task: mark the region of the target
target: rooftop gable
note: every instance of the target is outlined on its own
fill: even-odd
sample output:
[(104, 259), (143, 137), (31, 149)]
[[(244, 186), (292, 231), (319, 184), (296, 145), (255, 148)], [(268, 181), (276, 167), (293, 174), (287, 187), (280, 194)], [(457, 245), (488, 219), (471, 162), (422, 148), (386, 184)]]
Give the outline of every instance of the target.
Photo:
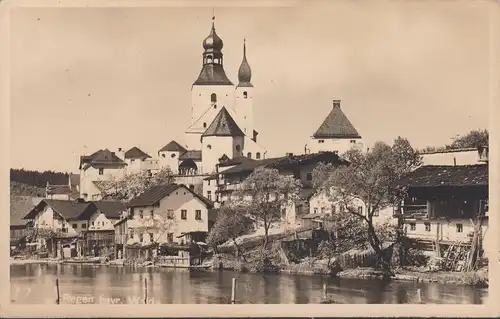
[(341, 109), (340, 106), (340, 101), (336, 100), (335, 99), (333, 108), (329, 114), (312, 137), (317, 138), (362, 138), (358, 132)]
[(159, 152), (169, 151), (172, 152), (179, 152), (183, 153), (187, 151), (184, 147), (174, 140), (173, 140), (169, 142), (169, 143), (159, 150)]
[(103, 149), (105, 150), (100, 150), (94, 153), (89, 156), (80, 156), (80, 169), (85, 169), (92, 166), (97, 168), (101, 167), (112, 166), (126, 166), (127, 164), (121, 159), (108, 149)]
[(127, 159), (144, 159), (151, 158), (151, 156), (144, 152), (140, 149), (139, 148), (134, 146), (126, 152), (124, 154), (124, 158)]
[(244, 136), (244, 134), (229, 113), (225, 107), (222, 108), (209, 126), (206, 130), (202, 135), (202, 137), (213, 136)]
[(145, 192), (131, 200), (127, 205), (129, 207), (140, 207), (153, 206), (161, 200), (179, 188), (183, 188), (193, 194), (197, 198), (201, 201), (209, 208), (213, 208), (213, 203), (209, 200), (191, 190), (183, 184), (164, 184), (155, 186), (145, 191)]
[(83, 217), (98, 210), (96, 206), (88, 202), (63, 200), (43, 199), (23, 218), (26, 219), (34, 219), (39, 212), (43, 211), (46, 206), (50, 207), (57, 213), (66, 220), (78, 220)]

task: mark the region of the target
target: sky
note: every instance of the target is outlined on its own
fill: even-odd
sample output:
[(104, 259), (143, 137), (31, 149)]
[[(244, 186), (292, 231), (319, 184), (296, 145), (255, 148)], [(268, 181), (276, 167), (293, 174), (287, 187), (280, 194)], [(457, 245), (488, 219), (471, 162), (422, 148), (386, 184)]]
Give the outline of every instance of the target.
[[(407, 137), (414, 147), (437, 146), (450, 143), (452, 137), (476, 129), (488, 128), (489, 95), (490, 37), (488, 8), (480, 1), (306, 1), (278, 7), (215, 7), (217, 33), (224, 41), (224, 69), (233, 83), (237, 83), (237, 72), (242, 59), (243, 37), (247, 42), (247, 57), (252, 70), (252, 82), (254, 86), (254, 122), (259, 135), (259, 143), (268, 150), (267, 156), (281, 156), (287, 152), (302, 153), (311, 136), (331, 110), (333, 99), (342, 99), (342, 109), (369, 146), (378, 140), (390, 143), (398, 136)], [(10, 17), (10, 112), (11, 168), (78, 172), (79, 156), (105, 148), (113, 149), (137, 146), (152, 155), (171, 140), (179, 138), (190, 124), (191, 88), (201, 69), (202, 40), (210, 33), (212, 7), (38, 8), (14, 8)]]

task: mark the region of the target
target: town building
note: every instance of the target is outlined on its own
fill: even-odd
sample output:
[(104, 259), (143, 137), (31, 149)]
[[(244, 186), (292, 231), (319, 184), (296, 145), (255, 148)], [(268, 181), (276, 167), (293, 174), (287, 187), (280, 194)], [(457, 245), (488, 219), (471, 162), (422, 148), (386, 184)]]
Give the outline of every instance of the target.
[(27, 237), (31, 230), (33, 225), (31, 224), (29, 220), (24, 219), (27, 213), (33, 209), (43, 198), (39, 197), (23, 196), (11, 196), (10, 201), (10, 246), (13, 248), (21, 248), (25, 247), (26, 243)]
[(223, 204), (227, 200), (231, 199), (233, 192), (239, 190), (243, 181), (258, 167), (272, 168), (277, 169), (281, 174), (291, 176), (301, 181), (302, 186), (299, 195), (299, 199), (293, 204), (283, 208), (283, 220), (289, 224), (295, 225), (299, 216), (308, 214), (309, 208), (309, 198), (314, 193), (312, 175), (314, 169), (320, 163), (328, 163), (336, 165), (345, 165), (348, 163), (335, 152), (319, 152), (321, 153), (298, 155), (288, 154), (284, 157), (270, 158), (258, 160), (241, 157), (227, 160), (221, 159), (221, 161), (217, 166), (219, 172), (205, 179), (206, 196), (214, 199), (217, 205)]
[(313, 134), (305, 148), (305, 153), (316, 153), (324, 151), (332, 151), (341, 154), (352, 148), (356, 148), (364, 150), (365, 146), (361, 136), (342, 110), (340, 100), (333, 100), (333, 108), (314, 134)]
[[(73, 201), (64, 200), (42, 199), (38, 204), (29, 211), (23, 219), (28, 221), (32, 224), (35, 231), (34, 241), (35, 239), (38, 249), (46, 248), (50, 255), (54, 257), (62, 257), (61, 248), (66, 247), (71, 248), (71, 256), (82, 255), (86, 252), (81, 245), (77, 246), (78, 239), (89, 230), (89, 225), (91, 228), (91, 232), (101, 229), (96, 226), (96, 221), (103, 225), (103, 229), (111, 224), (113, 220), (117, 220), (120, 215), (120, 211), (124, 211), (126, 209), (123, 204), (116, 202), (86, 202), (80, 199)], [(63, 256), (67, 256), (65, 252)]]
[(443, 247), (456, 246), (470, 246), (474, 229), (474, 224), (480, 225), (481, 238), (485, 251), (489, 250), (486, 246), (490, 245), (488, 229), (488, 164), (477, 164), (475, 165), (428, 165), (420, 167), (403, 178), (394, 185), (394, 190), (406, 192), (407, 196), (401, 208), (407, 236), (416, 240), (423, 249), (441, 255)]
[(137, 257), (136, 249), (142, 249), (149, 257), (157, 244), (169, 244), (186, 245), (192, 242), (204, 242), (209, 231), (215, 222), (216, 212), (213, 208), (213, 203), (184, 185), (180, 184), (156, 185), (127, 203), (128, 210), (127, 214), (122, 215), (122, 219), (114, 224), (115, 232), (115, 241), (117, 245), (117, 256), (132, 256)]
[(488, 147), (484, 147), (474, 148), (450, 149), (444, 149), (429, 151), (425, 151), (421, 152), (422, 160), (424, 165), (474, 165), (483, 163), (487, 161), (488, 155)]
[(47, 181), (45, 193), (45, 198), (49, 199), (64, 200), (74, 200), (80, 197), (80, 193), (79, 189), (80, 185), (80, 174), (69, 174), (68, 179), (68, 183), (60, 185), (52, 185)]
[(251, 81), (252, 73), (247, 57), (247, 47), (245, 39), (243, 43), (243, 56), (238, 72), (238, 82), (236, 86), (227, 76), (224, 68), (223, 41), (216, 32), (214, 20), (209, 35), (202, 42), (203, 49), (201, 71), (191, 87), (191, 119), (184, 133), (184, 138), (171, 141), (158, 150), (156, 159), (136, 147), (124, 153), (121, 148), (116, 152), (101, 150), (89, 156), (81, 156), (80, 167), (81, 180), (80, 187), (81, 197), (90, 200), (98, 200), (100, 192), (94, 183), (104, 180), (109, 180), (112, 176), (118, 178), (126, 173), (148, 170), (153, 174), (163, 167), (170, 167), (174, 174), (178, 184), (183, 184), (200, 193), (202, 192), (203, 178), (215, 173), (215, 166), (223, 155), (231, 158), (243, 156), (259, 159), (265, 157), (266, 150), (257, 142), (258, 131), (253, 120), (255, 89)]

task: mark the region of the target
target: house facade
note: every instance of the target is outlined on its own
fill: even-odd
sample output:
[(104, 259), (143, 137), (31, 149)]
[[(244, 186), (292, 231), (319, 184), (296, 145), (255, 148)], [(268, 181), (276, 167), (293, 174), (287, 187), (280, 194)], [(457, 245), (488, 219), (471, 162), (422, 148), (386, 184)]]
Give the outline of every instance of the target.
[(38, 197), (24, 196), (11, 196), (10, 201), (10, 243), (11, 247), (24, 247), (26, 243), (26, 238), (33, 226), (29, 220), (24, 219), (27, 213), (33, 209), (43, 198)]
[(126, 256), (126, 247), (137, 246), (148, 247), (158, 244), (171, 244), (186, 245), (192, 242), (204, 241), (209, 231), (215, 222), (216, 214), (213, 208), (213, 203), (190, 189), (186, 185), (172, 184), (168, 185), (160, 185), (153, 187), (129, 202), (128, 211), (114, 226), (115, 230), (115, 241), (122, 250), (121, 255)]
[(485, 250), (490, 250), (491, 240), (488, 230), (488, 164), (479, 164), (477, 165), (458, 165), (454, 166), (442, 165), (430, 165), (420, 167), (396, 183), (394, 187), (397, 190), (403, 190), (407, 193), (407, 197), (402, 205), (401, 210), (404, 220), (407, 236), (414, 239), (423, 244), (427, 244), (427, 248), (437, 253), (440, 246), (447, 246), (458, 244), (468, 246), (471, 242), (475, 224), (480, 225), (482, 243)]
[(80, 197), (80, 174), (69, 174), (68, 179), (68, 183), (63, 185), (52, 185), (47, 181), (46, 189), (45, 194), (45, 198), (49, 199), (64, 200), (74, 200)]

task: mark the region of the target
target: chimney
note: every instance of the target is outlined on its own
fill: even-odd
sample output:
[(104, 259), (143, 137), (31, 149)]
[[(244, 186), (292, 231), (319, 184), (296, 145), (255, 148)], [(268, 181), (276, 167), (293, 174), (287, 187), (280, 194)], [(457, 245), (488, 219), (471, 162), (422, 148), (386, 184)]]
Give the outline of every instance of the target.
[(333, 106), (334, 110), (336, 108), (340, 108), (341, 100), (333, 100)]
[(122, 160), (124, 160), (124, 153), (125, 153), (123, 149), (123, 147), (122, 149), (121, 147), (116, 150), (118, 151), (114, 153), (116, 156)]

